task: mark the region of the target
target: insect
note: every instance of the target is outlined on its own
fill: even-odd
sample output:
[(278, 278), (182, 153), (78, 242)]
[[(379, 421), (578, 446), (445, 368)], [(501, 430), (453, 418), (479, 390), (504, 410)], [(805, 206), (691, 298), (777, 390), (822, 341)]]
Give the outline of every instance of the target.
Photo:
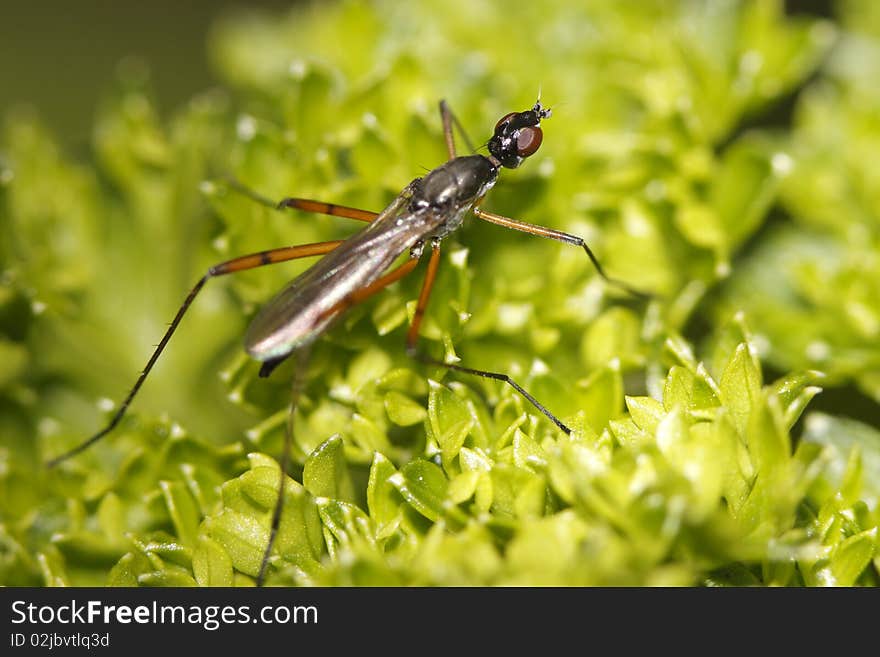
[[(260, 376), (268, 376), (280, 363), (293, 355), (298, 361), (294, 377), (290, 418), (297, 402), (310, 346), (347, 310), (412, 272), (426, 248), (431, 247), (427, 269), (406, 339), (406, 351), (421, 362), (472, 375), (499, 380), (513, 388), (567, 435), (572, 430), (507, 374), (476, 369), (432, 358), (418, 350), (419, 331), (439, 266), (442, 240), (460, 226), (468, 213), (493, 224), (583, 248), (601, 278), (637, 297), (648, 296), (623, 282), (608, 276), (587, 244), (581, 237), (485, 211), (479, 205), (496, 182), (502, 168), (516, 169), (542, 145), (541, 121), (552, 115), (538, 100), (530, 110), (508, 113), (499, 119), (487, 144), (489, 155), (475, 154), (457, 156), (452, 125), (463, 130), (445, 100), (439, 106), (449, 160), (423, 176), (415, 179), (380, 213), (303, 198), (286, 198), (276, 205), (238, 184), (236, 189), (267, 205), (347, 218), (369, 223), (365, 228), (348, 239), (277, 248), (238, 257), (212, 266), (190, 291), (137, 380), (106, 426), (88, 439), (47, 462), (50, 468), (80, 453), (104, 437), (118, 425), (195, 298), (209, 279), (263, 266), (313, 256), (324, 257), (292, 281), (256, 314), (243, 341), (247, 353), (261, 363)], [(292, 427), (289, 419), (281, 461), (279, 493), (273, 513), (269, 538), (256, 583), (262, 584), (283, 509), (283, 484), (290, 456)], [(407, 250), (410, 256), (405, 263), (387, 271)]]

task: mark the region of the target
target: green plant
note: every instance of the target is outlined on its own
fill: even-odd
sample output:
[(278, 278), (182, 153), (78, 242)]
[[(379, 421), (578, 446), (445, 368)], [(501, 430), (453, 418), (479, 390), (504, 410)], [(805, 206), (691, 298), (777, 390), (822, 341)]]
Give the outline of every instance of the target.
[[(880, 24), (868, 3), (846, 3), (838, 23), (784, 16), (780, 3), (461, 3), (329, 3), (277, 17), (243, 16), (218, 24), (209, 50), (227, 89), (199, 95), (167, 121), (156, 116), (143, 71), (126, 69), (96, 118), (91, 158), (82, 163), (61, 150), (35, 117), (17, 112), (7, 116), (0, 149), (2, 286), (0, 290), (0, 582), (8, 584), (250, 584), (265, 544), (289, 396), (289, 365), (264, 382), (236, 344), (249, 315), (306, 263), (266, 268), (209, 284), (127, 418), (112, 437), (50, 473), (41, 462), (93, 432), (109, 409), (92, 407), (98, 395), (120, 399), (184, 295), (211, 262), (277, 245), (334, 239), (353, 230), (340, 220), (274, 213), (227, 188), (227, 173), (272, 199), (294, 194), (380, 210), (415, 174), (445, 158), (435, 101), (445, 95), (476, 140), (505, 112), (530, 106), (539, 85), (553, 110), (541, 151), (521, 171), (505, 173), (486, 205), (501, 213), (579, 233), (590, 242), (609, 271), (657, 296), (641, 305), (601, 283), (581, 251), (472, 222), (449, 241), (423, 332), (427, 348), (459, 355), (466, 364), (513, 373), (576, 429), (566, 438), (507, 388), (418, 366), (404, 356), (402, 336), (418, 290), (418, 275), (353, 310), (314, 350), (306, 393), (294, 418), (295, 460), (270, 582), (304, 584), (802, 584), (877, 585), (880, 428), (848, 418), (847, 407), (802, 414), (822, 387), (861, 391), (877, 411), (878, 202), (869, 155), (880, 131), (870, 110)], [(751, 129), (790, 91), (798, 94), (794, 124)]]

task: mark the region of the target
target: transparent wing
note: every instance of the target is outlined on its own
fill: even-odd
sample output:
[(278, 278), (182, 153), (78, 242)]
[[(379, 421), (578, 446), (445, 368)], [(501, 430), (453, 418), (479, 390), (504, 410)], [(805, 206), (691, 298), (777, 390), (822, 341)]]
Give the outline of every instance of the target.
[(409, 185), (373, 222), (332, 251), (292, 281), (261, 309), (252, 322), (245, 336), (245, 347), (253, 357), (264, 361), (284, 356), (297, 347), (316, 338), (335, 317), (327, 313), (349, 294), (372, 283), (403, 253), (431, 233), (442, 219), (429, 210), (412, 213), (409, 208), (415, 182)]

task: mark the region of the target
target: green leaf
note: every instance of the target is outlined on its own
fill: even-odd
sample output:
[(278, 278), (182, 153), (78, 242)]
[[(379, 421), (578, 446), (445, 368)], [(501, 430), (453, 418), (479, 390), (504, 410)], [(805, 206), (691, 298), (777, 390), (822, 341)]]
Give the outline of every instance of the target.
[(603, 313), (590, 324), (584, 336), (581, 346), (584, 361), (589, 368), (595, 369), (609, 364), (612, 360), (617, 359), (625, 370), (629, 366), (638, 365), (641, 347), (639, 338), (641, 329), (639, 320), (633, 312), (625, 308), (613, 307)]
[(505, 464), (497, 464), (491, 471), (493, 498), (492, 510), (498, 513), (522, 518), (536, 517), (542, 514), (544, 508), (546, 495), (546, 484), (543, 477), (536, 475), (529, 470)]
[[(802, 438), (805, 442), (827, 446), (825, 472), (829, 479), (834, 492), (841, 491), (848, 504), (858, 499), (877, 499), (880, 495), (880, 431), (870, 425), (847, 418), (838, 417), (818, 412), (812, 412), (806, 416), (804, 424), (805, 429)], [(856, 489), (860, 482), (861, 490)]]
[[(107, 582), (107, 586), (134, 587), (139, 585), (138, 577), (140, 573), (151, 567), (149, 560), (143, 554), (130, 552), (126, 554), (114, 565), (109, 574)], [(47, 585), (57, 585), (57, 584), (47, 581)]]
[(343, 440), (337, 436), (330, 438), (316, 448), (307, 459), (303, 469), (303, 485), (311, 494), (317, 497), (326, 497), (343, 501), (354, 502), (354, 488), (345, 458)]
[(342, 546), (355, 548), (366, 545), (373, 546), (374, 530), (367, 515), (360, 509), (354, 505), (337, 500), (325, 498), (318, 501), (318, 509), (323, 524), (332, 534), (334, 539)]
[(356, 413), (351, 419), (345, 438), (362, 450), (362, 459), (377, 451), (391, 452), (391, 447), (386, 434), (382, 427), (378, 426), (376, 422), (371, 419), (360, 414)]
[(578, 549), (584, 545), (584, 540), (589, 532), (589, 526), (569, 509), (549, 518), (535, 520), (525, 525), (510, 544), (507, 551), (511, 567), (526, 581), (522, 583), (539, 584), (563, 583), (555, 578), (565, 573), (568, 564), (576, 560)]
[(471, 470), (462, 473), (454, 477), (450, 482), (448, 490), (449, 499), (456, 504), (460, 504), (471, 498), (475, 493), (481, 478), (484, 474), (476, 470)]
[(360, 353), (352, 360), (348, 370), (347, 383), (352, 391), (358, 391), (364, 386), (385, 374), (391, 368), (391, 360), (386, 352), (376, 349), (367, 349)]
[[(271, 518), (278, 495), (279, 468), (271, 459), (254, 455), (252, 459), (252, 469), (224, 486), (224, 508), (203, 520), (202, 532), (222, 546), (229, 555), (236, 570), (253, 577), (258, 573), (269, 537)], [(312, 569), (323, 550), (320, 518), (313, 497), (297, 483), (286, 477), (282, 512), (273, 552), (302, 569)]]
[(771, 470), (782, 466), (788, 462), (791, 455), (790, 436), (780, 421), (778, 407), (770, 398), (764, 402), (758, 398), (750, 415), (750, 420), (746, 434), (749, 450), (759, 472), (763, 470)]
[(539, 444), (521, 431), (516, 430), (514, 435), (513, 444), (513, 457), (515, 465), (519, 468), (525, 469), (533, 471), (546, 465), (546, 454)]
[(777, 395), (784, 411), (786, 425), (790, 428), (795, 424), (811, 400), (823, 389), (813, 384), (823, 381), (825, 377), (820, 372), (809, 371), (802, 373), (796, 373), (780, 379), (773, 383), (771, 390)]
[(157, 587), (161, 586), (170, 587), (185, 587), (196, 586), (197, 583), (189, 573), (179, 568), (174, 567), (163, 570), (140, 575), (137, 580), (139, 585), (150, 587)]
[[(709, 204), (717, 214), (721, 229), (720, 239), (714, 244), (703, 242), (703, 246), (714, 245), (726, 254), (731, 252), (758, 228), (775, 197), (779, 186), (778, 176), (770, 161), (774, 155), (771, 145), (754, 138), (745, 138), (737, 142), (723, 153), (720, 167), (713, 179), (709, 192)], [(788, 156), (775, 154), (776, 159)]]
[(851, 586), (855, 584), (859, 576), (871, 561), (876, 549), (877, 527), (850, 537), (837, 546), (831, 557), (831, 570), (838, 585), (843, 586)]
[(430, 520), (436, 522), (444, 512), (448, 481), (441, 468), (426, 460), (414, 460), (404, 466), (400, 472), (391, 476), (390, 481), (410, 505), (421, 514)]
[(716, 390), (711, 384), (704, 370), (699, 369), (694, 372), (683, 366), (673, 366), (670, 370), (665, 382), (663, 394), (663, 406), (668, 411), (678, 408), (694, 411), (713, 409), (720, 404)]
[(380, 453), (376, 452), (370, 471), (367, 489), (367, 503), (370, 516), (377, 527), (377, 538), (382, 539), (390, 536), (399, 524), (401, 516), (401, 508), (402, 499), (391, 481), (391, 477), (397, 472), (392, 463)]
[(432, 434), (443, 455), (444, 463), (448, 462), (457, 455), (464, 442), (475, 425), (475, 421), (466, 402), (447, 387), (432, 382), (428, 403), (428, 420)]
[(84, 531), (73, 531), (67, 533), (56, 535), (53, 540), (54, 545), (66, 559), (87, 564), (112, 563), (121, 556), (123, 550), (120, 544), (107, 542), (105, 537)]
[(667, 414), (658, 426), (656, 435), (657, 445), (662, 453), (673, 461), (678, 461), (679, 466), (685, 466), (682, 461), (683, 451), (689, 441), (689, 424), (684, 416), (684, 412), (679, 406)]
[(841, 506), (845, 507), (849, 507), (855, 504), (859, 499), (862, 492), (863, 484), (863, 471), (860, 446), (856, 445), (850, 453), (846, 469), (844, 473), (840, 488), (840, 498)]
[(193, 553), (193, 570), (196, 580), (200, 586), (233, 586), (233, 564), (231, 558), (219, 543), (207, 537), (201, 537)]
[[(656, 430), (665, 413), (663, 405), (658, 401), (650, 397), (632, 397), (625, 397), (626, 406), (633, 421), (640, 428), (649, 433), (653, 434)], [(673, 403), (673, 408), (679, 404)]]
[[(692, 201), (691, 203), (683, 204), (676, 214), (676, 225), (689, 241), (698, 246), (723, 250), (727, 245), (728, 238), (723, 221), (717, 208), (697, 201)], [(712, 192), (718, 193), (714, 186)]]
[(724, 320), (714, 334), (711, 355), (708, 364), (711, 375), (717, 380), (719, 380), (728, 364), (733, 358), (738, 347), (744, 343), (748, 344), (754, 340), (747, 324), (745, 313), (739, 311)]
[(746, 343), (738, 346), (723, 372), (719, 385), (722, 400), (729, 408), (734, 424), (741, 435), (746, 436), (745, 432), (752, 409), (759, 397), (762, 384), (761, 372), (757, 360)]
[(101, 500), (98, 511), (98, 517), (101, 528), (106, 535), (112, 540), (117, 540), (123, 536), (125, 531), (124, 505), (118, 496), (110, 492)]
[(407, 396), (395, 391), (390, 391), (385, 396), (384, 401), (386, 410), (391, 421), (400, 426), (408, 426), (416, 424), (422, 421), (426, 416), (426, 411), (424, 407), (411, 399)]
[(791, 454), (790, 438), (782, 420), (782, 416), (774, 397), (763, 399), (759, 398), (750, 413), (745, 434), (750, 457), (755, 469), (756, 478), (742, 511), (741, 517), (751, 529), (761, 536), (767, 536), (791, 525), (799, 497), (804, 494), (807, 482), (796, 478), (798, 472), (792, 461)]
[(595, 370), (583, 384), (579, 385), (578, 396), (588, 424), (596, 432), (601, 432), (608, 424), (610, 420), (619, 416), (623, 409), (623, 384), (619, 365), (615, 365)]
[(209, 516), (203, 523), (203, 530), (227, 552), (234, 568), (238, 571), (254, 577), (258, 574), (269, 535), (268, 527), (261, 522), (260, 518), (236, 512), (231, 509), (227, 509), (214, 516)]
[(182, 484), (175, 482), (161, 481), (160, 485), (167, 508), (175, 528), (176, 535), (183, 544), (189, 546), (194, 546), (200, 520), (200, 515), (195, 503), (187, 490)]

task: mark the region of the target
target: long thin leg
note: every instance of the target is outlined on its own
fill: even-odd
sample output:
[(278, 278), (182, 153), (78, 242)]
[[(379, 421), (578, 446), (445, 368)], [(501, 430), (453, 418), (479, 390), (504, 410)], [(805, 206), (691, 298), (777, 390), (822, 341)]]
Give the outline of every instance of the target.
[(227, 176), (225, 179), (230, 188), (262, 205), (272, 209), (295, 208), (303, 211), (342, 217), (367, 222), (373, 221), (380, 213), (309, 199), (294, 197), (285, 198), (277, 202), (259, 194), (234, 178)]
[(586, 253), (598, 273), (605, 281), (622, 289), (633, 296), (645, 299), (652, 298), (651, 294), (641, 291), (618, 279), (608, 276), (592, 251), (581, 237), (546, 227), (527, 223), (482, 210), (476, 206), (473, 211), (478, 218), (507, 228), (581, 247)]
[(407, 335), (407, 353), (412, 357), (426, 364), (443, 367), (450, 370), (500, 381), (509, 385), (513, 388), (566, 434), (571, 434), (571, 429), (563, 423), (549, 410), (527, 391), (507, 374), (470, 368), (436, 359), (419, 352), (417, 348), (420, 327), (435, 279), (439, 263), (440, 250), (439, 243), (434, 243), (425, 279), (419, 297), (413, 320)]
[(412, 322), (407, 334), (406, 345), (407, 352), (411, 355), (415, 355), (417, 351), (416, 348), (419, 337), (420, 326), (423, 319), (434, 283), (439, 265), (440, 255), (440, 247), (439, 242), (432, 243), (432, 250), (427, 269), (426, 275), (421, 288)]
[(293, 197), (289, 197), (284, 199), (277, 204), (277, 208), (292, 208), (304, 211), (317, 213), (347, 218), (365, 222), (372, 222), (380, 213), (329, 203), (308, 199)]
[(473, 145), (462, 125), (445, 100), (441, 100), (439, 104), (445, 140), (450, 161), (456, 157), (456, 151), (453, 132), (453, 125), (458, 129), (467, 147), (471, 153), (475, 152)]
[(186, 312), (207, 281), (211, 278), (276, 263), (312, 256), (326, 254), (341, 244), (342, 240), (325, 242), (279, 248), (246, 255), (212, 266), (190, 291), (140, 375), (119, 408), (106, 426), (88, 439), (71, 449), (48, 461), (46, 466), (51, 468), (83, 451), (98, 441), (115, 428), (120, 421), (174, 333)]
[(294, 414), (305, 383), (305, 378), (310, 352), (309, 347), (303, 347), (295, 351), (295, 367), (291, 390), (291, 398), (288, 419), (285, 429), (285, 435), (282, 454), (279, 464), (280, 468), (279, 476), (278, 493), (272, 516), (270, 528), (270, 535), (264, 552), (256, 582), (258, 588), (264, 584), (265, 576), (280, 524), (284, 503), (284, 486), (290, 461), (291, 446), (293, 441), (294, 419)]

